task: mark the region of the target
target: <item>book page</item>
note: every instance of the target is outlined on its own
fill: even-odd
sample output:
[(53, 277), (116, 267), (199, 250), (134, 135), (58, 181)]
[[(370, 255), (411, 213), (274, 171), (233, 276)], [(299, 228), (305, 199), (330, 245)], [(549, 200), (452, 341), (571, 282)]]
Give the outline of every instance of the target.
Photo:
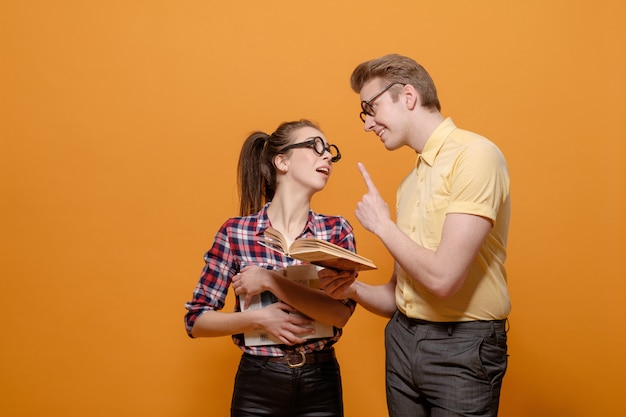
[(281, 253), (287, 256), (317, 265), (340, 270), (367, 270), (376, 269), (375, 265), (372, 261), (345, 248), (324, 240), (312, 237), (306, 237), (295, 240), (292, 244), (290, 248), (284, 248), (287, 243), (281, 233), (270, 227), (265, 232), (265, 237), (258, 241), (259, 244)]
[[(283, 276), (308, 287), (318, 289), (319, 287), (319, 281), (317, 275), (318, 270), (322, 268), (313, 265), (297, 265), (289, 266), (282, 270)], [(252, 346), (278, 344), (282, 343), (264, 329), (244, 332), (245, 346)], [(253, 297), (249, 307), (245, 310), (243, 297), (240, 297), (240, 306), (242, 311), (259, 309), (279, 301), (271, 292), (264, 292)], [(334, 329), (332, 325), (314, 320), (310, 327), (315, 329), (315, 333), (304, 336), (308, 339), (330, 337), (334, 336)]]

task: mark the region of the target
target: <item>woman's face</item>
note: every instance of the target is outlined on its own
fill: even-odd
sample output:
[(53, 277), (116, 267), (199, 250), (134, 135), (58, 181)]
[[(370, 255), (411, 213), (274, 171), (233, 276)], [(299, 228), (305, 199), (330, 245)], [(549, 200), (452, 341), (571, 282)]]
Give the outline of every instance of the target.
[[(293, 133), (294, 138), (288, 146), (292, 147), (277, 161), (277, 168), (285, 174), (285, 178), (307, 187), (312, 188), (313, 192), (323, 189), (332, 171), (333, 165), (331, 160), (332, 156), (327, 147), (329, 146), (323, 133), (316, 129), (311, 127), (304, 127), (297, 130)], [(320, 139), (314, 139), (319, 137), (323, 142), (323, 146), (320, 146)], [(316, 140), (318, 152), (314, 150)], [(317, 153), (322, 150), (321, 156)]]

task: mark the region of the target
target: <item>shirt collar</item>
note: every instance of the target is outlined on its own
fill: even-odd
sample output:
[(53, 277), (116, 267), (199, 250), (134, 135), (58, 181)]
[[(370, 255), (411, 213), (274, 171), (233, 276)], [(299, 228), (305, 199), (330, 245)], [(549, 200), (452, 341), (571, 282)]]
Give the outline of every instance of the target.
[[(317, 224), (316, 217), (311, 209), (309, 209), (308, 218), (304, 228), (302, 232), (298, 237), (305, 236), (317, 236), (316, 231), (322, 228), (324, 224)], [(271, 202), (267, 202), (258, 213), (258, 217), (256, 234), (260, 236), (264, 234), (265, 230), (271, 226), (269, 219), (267, 212), (268, 207), (270, 206)]]
[(420, 162), (422, 160), (430, 166), (434, 164), (435, 159), (448, 136), (456, 129), (456, 127), (451, 118), (446, 118), (431, 134), (426, 143), (422, 152), (418, 155), (417, 166)]
[(322, 228), (323, 224), (318, 224), (314, 215), (313, 211), (310, 208), (309, 210), (307, 222), (305, 226), (301, 235), (302, 236), (313, 236), (313, 237), (317, 235), (317, 230)]

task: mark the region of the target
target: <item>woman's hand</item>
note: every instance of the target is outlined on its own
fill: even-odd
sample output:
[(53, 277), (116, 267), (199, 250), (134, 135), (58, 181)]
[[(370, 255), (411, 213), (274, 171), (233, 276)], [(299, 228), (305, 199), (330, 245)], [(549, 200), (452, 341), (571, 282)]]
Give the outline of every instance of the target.
[(314, 330), (311, 326), (312, 320), (297, 314), (297, 310), (287, 304), (278, 302), (255, 311), (262, 315), (260, 321), (263, 328), (275, 337), (282, 343), (289, 345), (299, 344), (307, 341), (303, 336), (313, 334)]
[(252, 297), (265, 291), (271, 291), (271, 286), (274, 272), (257, 266), (247, 266), (239, 273), (232, 278), (232, 286), (236, 295), (241, 296), (245, 294), (244, 299), (245, 307), (249, 307)]

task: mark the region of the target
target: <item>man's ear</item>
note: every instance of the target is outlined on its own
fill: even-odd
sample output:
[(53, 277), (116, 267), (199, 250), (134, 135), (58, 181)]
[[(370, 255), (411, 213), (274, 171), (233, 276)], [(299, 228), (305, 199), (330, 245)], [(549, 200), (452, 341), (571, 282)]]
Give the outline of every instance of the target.
[(419, 94), (415, 88), (410, 84), (404, 85), (404, 94), (407, 106), (409, 110), (413, 110), (417, 106), (421, 106), (421, 100)]

